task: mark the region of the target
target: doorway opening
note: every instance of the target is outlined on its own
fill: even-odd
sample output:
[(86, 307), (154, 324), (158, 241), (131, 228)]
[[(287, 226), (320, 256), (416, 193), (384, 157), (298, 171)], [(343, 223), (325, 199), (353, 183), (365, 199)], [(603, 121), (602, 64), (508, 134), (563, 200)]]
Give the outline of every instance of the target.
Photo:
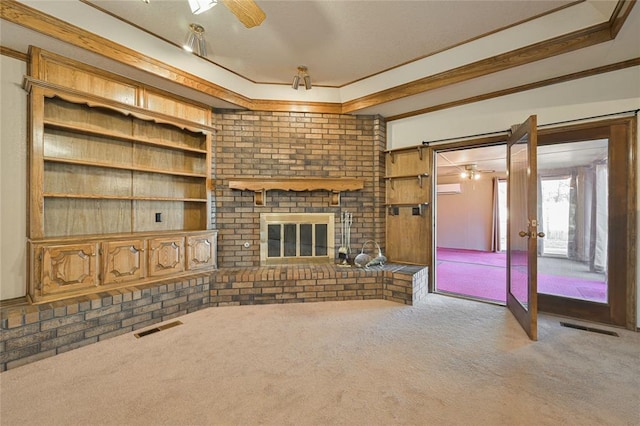
[[(545, 237), (538, 240), (537, 264), (538, 308), (542, 311), (598, 322), (635, 327), (635, 263), (629, 254), (634, 248), (635, 204), (635, 182), (633, 178), (635, 147), (632, 130), (636, 125), (635, 119), (619, 119), (546, 130), (538, 133), (537, 178), (539, 231), (545, 232)], [(474, 145), (470, 141), (433, 148), (434, 187), (457, 185), (460, 190), (445, 192), (434, 191), (433, 206), (434, 221), (433, 288), (435, 292), (504, 304), (506, 290), (506, 176), (500, 174), (500, 166), (488, 163), (488, 159), (506, 161), (506, 147), (495, 140), (489, 146), (485, 140)], [(470, 164), (480, 177), (469, 178), (461, 176)], [(495, 154), (501, 150), (504, 155), (487, 157), (488, 152)]]
[(489, 146), (437, 151), (435, 156), (436, 188), (435, 210), (436, 214), (435, 239), (436, 243), (434, 276), (435, 292), (465, 297), (497, 304), (506, 304), (506, 227), (507, 223), (506, 196), (506, 144)]
[[(538, 150), (538, 218), (545, 237), (538, 241), (538, 293), (605, 304), (607, 300), (606, 260), (608, 235), (607, 231), (608, 143), (607, 139), (540, 146)], [(507, 209), (506, 150), (503, 145), (489, 147), (469, 148), (436, 153), (436, 185), (450, 185), (456, 181), (459, 191), (437, 191), (435, 291), (501, 304), (506, 304), (506, 259)], [(465, 175), (468, 164), (472, 164), (476, 174), (472, 180)]]

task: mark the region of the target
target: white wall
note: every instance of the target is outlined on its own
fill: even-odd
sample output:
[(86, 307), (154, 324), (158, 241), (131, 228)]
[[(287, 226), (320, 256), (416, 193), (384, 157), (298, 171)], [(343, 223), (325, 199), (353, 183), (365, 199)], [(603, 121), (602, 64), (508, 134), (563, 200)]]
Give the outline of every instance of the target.
[[(585, 118), (631, 110), (640, 110), (640, 67), (633, 67), (605, 74), (593, 76), (506, 96), (387, 123), (387, 141), (389, 149), (420, 145), (424, 141), (431, 141), (447, 138), (460, 138), (481, 133), (505, 131), (513, 124), (522, 123), (529, 115), (537, 114), (539, 126), (568, 120)], [(638, 304), (636, 325), (640, 327), (640, 281), (637, 276)], [(640, 228), (640, 209), (637, 204), (638, 225)], [(640, 188), (640, 160), (638, 174), (639, 175), (638, 188)], [(639, 234), (637, 246), (640, 246), (640, 232)], [(640, 249), (637, 257), (640, 264)]]
[(453, 176), (438, 178), (437, 184), (456, 183), (461, 184), (461, 192), (457, 194), (442, 194), (437, 196), (437, 215), (438, 225), (436, 234), (437, 238), (436, 245), (438, 247), (487, 251), (491, 251), (493, 212), (493, 189), (492, 174), (483, 174), (480, 180), (460, 180), (458, 176)]
[(26, 204), (27, 186), (26, 182), (27, 168), (27, 95), (21, 86), (23, 77), (26, 73), (26, 62), (0, 55), (0, 218), (0, 300), (26, 296)]
[(387, 141), (389, 149), (420, 145), (424, 141), (430, 141), (447, 138), (463, 137), (482, 133), (507, 131), (512, 125), (523, 122), (529, 115), (536, 114), (538, 118), (538, 124), (542, 125), (640, 108), (640, 66), (639, 66), (550, 86), (422, 115), (401, 120), (387, 122)]

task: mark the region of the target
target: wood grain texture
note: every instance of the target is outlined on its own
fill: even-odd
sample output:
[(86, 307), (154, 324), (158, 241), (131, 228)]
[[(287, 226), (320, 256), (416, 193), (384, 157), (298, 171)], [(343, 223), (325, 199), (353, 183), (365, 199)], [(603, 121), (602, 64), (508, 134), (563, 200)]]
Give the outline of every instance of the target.
[(147, 262), (146, 251), (146, 244), (144, 239), (133, 239), (121, 241), (106, 241), (102, 243), (101, 269), (102, 283), (104, 285), (115, 283), (135, 282), (146, 277), (146, 266)]
[[(113, 290), (127, 286), (152, 283), (174, 276), (179, 279), (217, 268), (216, 256), (217, 230), (206, 231), (125, 233), (106, 235), (71, 236), (27, 241), (31, 268), (28, 290), (29, 299), (33, 303), (40, 304), (82, 295), (86, 295)], [(148, 273), (149, 265), (155, 265), (156, 272), (153, 276)], [(189, 246), (184, 246), (184, 241), (191, 241), (194, 250), (189, 254)], [(191, 259), (193, 268), (188, 270), (187, 259)]]
[(258, 178), (253, 179), (233, 179), (229, 181), (229, 188), (238, 190), (259, 191), (271, 190), (294, 191), (313, 191), (317, 190), (334, 191), (349, 191), (360, 190), (364, 188), (364, 180), (355, 178)]
[(266, 15), (258, 5), (252, 0), (220, 0), (240, 21), (247, 28), (258, 26), (266, 19)]

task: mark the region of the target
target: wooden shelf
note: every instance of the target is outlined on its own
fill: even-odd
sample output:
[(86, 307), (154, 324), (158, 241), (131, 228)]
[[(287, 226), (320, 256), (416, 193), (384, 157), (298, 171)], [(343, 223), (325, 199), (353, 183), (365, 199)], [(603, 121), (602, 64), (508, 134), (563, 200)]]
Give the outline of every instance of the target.
[(125, 141), (150, 145), (170, 149), (182, 151), (187, 151), (206, 155), (207, 151), (204, 149), (193, 148), (185, 145), (173, 144), (158, 140), (138, 138), (133, 136), (127, 135), (117, 132), (112, 132), (107, 130), (87, 128), (54, 121), (49, 119), (44, 121), (44, 127), (62, 130), (85, 135), (98, 136)]
[(44, 159), (45, 162), (51, 162), (94, 167), (117, 169), (160, 174), (200, 178), (205, 178), (207, 177), (206, 173), (198, 173), (183, 171), (175, 171), (156, 168), (123, 165), (91, 161), (45, 156)]
[(45, 193), (42, 195), (46, 198), (64, 198), (87, 199), (121, 200), (130, 200), (153, 201), (166, 201), (189, 202), (207, 203), (207, 199), (197, 198), (188, 198), (166, 197), (129, 196), (120, 196), (96, 194), (82, 194), (60, 193)]
[(229, 180), (229, 189), (252, 191), (256, 192), (254, 200), (256, 205), (264, 205), (265, 199), (266, 191), (270, 190), (293, 191), (316, 191), (321, 190), (333, 192), (331, 203), (332, 207), (339, 205), (340, 199), (340, 192), (345, 191), (349, 191), (360, 190), (364, 188), (364, 180), (355, 178), (242, 178)]
[(423, 173), (419, 174), (410, 174), (402, 175), (386, 176), (385, 179), (390, 180), (396, 179), (419, 178), (430, 177), (429, 173)]

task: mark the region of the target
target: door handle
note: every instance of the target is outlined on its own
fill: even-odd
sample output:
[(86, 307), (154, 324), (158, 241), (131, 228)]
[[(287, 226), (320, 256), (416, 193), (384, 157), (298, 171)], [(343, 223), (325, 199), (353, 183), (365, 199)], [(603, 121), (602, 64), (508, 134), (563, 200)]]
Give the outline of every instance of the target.
[(538, 232), (537, 234), (533, 234), (529, 232), (524, 231), (520, 231), (519, 234), (519, 236), (523, 238), (525, 237), (529, 237), (533, 235), (535, 235), (540, 238), (544, 238), (546, 236), (544, 232)]

